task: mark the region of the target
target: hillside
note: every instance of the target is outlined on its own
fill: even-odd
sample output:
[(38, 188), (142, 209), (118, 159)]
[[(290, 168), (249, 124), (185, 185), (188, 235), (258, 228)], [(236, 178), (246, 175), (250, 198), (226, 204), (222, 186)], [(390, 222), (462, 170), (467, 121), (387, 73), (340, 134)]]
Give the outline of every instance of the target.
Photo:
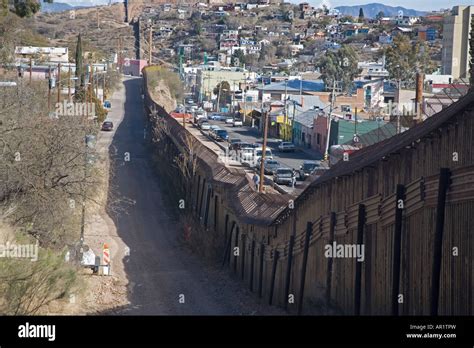
[(375, 18), (379, 12), (383, 12), (385, 16), (397, 16), (399, 13), (399, 11), (403, 11), (403, 15), (408, 16), (420, 16), (426, 13), (425, 12), (412, 9), (408, 9), (400, 6), (395, 7), (386, 5), (379, 3), (373, 3), (364, 5), (344, 6), (339, 6), (334, 8), (338, 9), (343, 15), (349, 15), (354, 17), (358, 17), (360, 8), (362, 8), (364, 12), (364, 16), (367, 18)]
[[(122, 45), (124, 52), (124, 56), (133, 58), (135, 55), (134, 51), (135, 41), (132, 28), (128, 23), (124, 22), (125, 12), (123, 4), (114, 4), (111, 6), (102, 6), (91, 8), (74, 9), (74, 18), (69, 11), (49, 13), (41, 13), (35, 17), (34, 25), (37, 32), (49, 39), (51, 45), (60, 46), (68, 46), (71, 52), (70, 56), (74, 52), (78, 33), (82, 35), (86, 51), (91, 51), (100, 52), (101, 58), (109, 59), (113, 53), (117, 52), (119, 37), (122, 41)], [(99, 29), (97, 25), (99, 21)]]

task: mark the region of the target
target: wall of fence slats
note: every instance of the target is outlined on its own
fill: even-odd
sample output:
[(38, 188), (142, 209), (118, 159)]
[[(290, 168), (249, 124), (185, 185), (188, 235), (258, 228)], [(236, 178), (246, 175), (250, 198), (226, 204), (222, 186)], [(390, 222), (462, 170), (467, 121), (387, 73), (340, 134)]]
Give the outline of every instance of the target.
[[(214, 184), (209, 172), (199, 171), (193, 181), (192, 190), (193, 210), (204, 226), (222, 233), (222, 264), (266, 303), (285, 307), (292, 313), (384, 315), (421, 315), (433, 313), (441, 315), (474, 315), (474, 307), (474, 113), (471, 109), (452, 118), (449, 123), (385, 158), (378, 160), (369, 167), (332, 179), (309, 189), (297, 206), (281, 224), (276, 226), (252, 225), (243, 222), (231, 208), (225, 188)], [(436, 252), (436, 234), (441, 231), (437, 223), (440, 191), (440, 168), (447, 168), (450, 174), (447, 185), (440, 257)], [(364, 246), (364, 261), (359, 263), (355, 258), (325, 256), (326, 246), (334, 242), (338, 245), (351, 245), (359, 242)], [(439, 279), (438, 292), (433, 292), (433, 282), (437, 272)], [(403, 191), (402, 208), (397, 200), (397, 189)], [(307, 239), (308, 222), (312, 222), (310, 233)], [(436, 257), (441, 265), (436, 268)], [(294, 240), (292, 249), (290, 239)]]

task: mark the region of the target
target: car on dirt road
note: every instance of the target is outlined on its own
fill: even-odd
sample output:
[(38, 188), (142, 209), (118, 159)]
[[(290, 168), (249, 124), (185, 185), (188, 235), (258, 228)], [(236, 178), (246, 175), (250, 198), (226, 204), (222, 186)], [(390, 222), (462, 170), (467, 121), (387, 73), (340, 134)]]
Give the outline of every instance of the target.
[(104, 121), (101, 127), (101, 130), (104, 131), (112, 131), (113, 129), (113, 122), (111, 121)]

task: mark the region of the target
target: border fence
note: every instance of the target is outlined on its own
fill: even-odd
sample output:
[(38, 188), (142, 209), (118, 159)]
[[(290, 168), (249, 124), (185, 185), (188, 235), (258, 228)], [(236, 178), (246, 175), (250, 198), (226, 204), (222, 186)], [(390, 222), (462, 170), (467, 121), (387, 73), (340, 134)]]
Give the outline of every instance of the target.
[[(281, 306), (296, 314), (403, 315), (474, 315), (474, 131), (474, 93), (470, 93), (459, 101), (406, 132), (359, 151), (346, 162), (340, 162), (312, 183), (290, 205), (288, 196), (256, 193), (242, 171), (229, 169), (217, 162), (217, 155), (203, 145), (197, 153), (199, 164), (191, 186), (192, 210), (205, 229), (212, 229), (222, 234), (222, 264), (242, 280), (248, 288), (268, 304)], [(145, 106), (147, 114), (154, 107), (171, 127), (170, 137), (178, 150), (185, 130), (157, 104), (146, 91), (146, 69), (144, 76)], [(336, 245), (350, 251), (352, 255), (334, 253)], [(363, 260), (355, 256), (358, 247), (363, 247)], [(333, 251), (333, 257), (327, 257), (328, 249)]]

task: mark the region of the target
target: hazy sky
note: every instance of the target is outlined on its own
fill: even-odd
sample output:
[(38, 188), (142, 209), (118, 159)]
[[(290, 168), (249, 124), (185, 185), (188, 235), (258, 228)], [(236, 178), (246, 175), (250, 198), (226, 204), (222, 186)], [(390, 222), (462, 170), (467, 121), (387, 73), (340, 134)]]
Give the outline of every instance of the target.
[[(333, 7), (344, 5), (357, 5), (375, 3), (381, 3), (392, 6), (401, 6), (407, 8), (421, 10), (437, 10), (441, 8), (450, 8), (455, 5), (468, 4), (472, 4), (473, 0), (421, 0), (417, 1), (409, 0), (402, 0), (390, 1), (384, 0), (380, 1), (376, 0), (306, 0), (310, 3), (314, 6), (318, 6), (323, 1), (330, 4)], [(108, 0), (57, 0), (57, 2), (61, 2), (78, 5), (79, 4), (83, 5), (86, 4), (104, 4), (108, 3)], [(290, 0), (293, 3), (297, 3), (304, 2), (305, 0)], [(112, 2), (117, 2), (120, 0), (112, 0)]]

